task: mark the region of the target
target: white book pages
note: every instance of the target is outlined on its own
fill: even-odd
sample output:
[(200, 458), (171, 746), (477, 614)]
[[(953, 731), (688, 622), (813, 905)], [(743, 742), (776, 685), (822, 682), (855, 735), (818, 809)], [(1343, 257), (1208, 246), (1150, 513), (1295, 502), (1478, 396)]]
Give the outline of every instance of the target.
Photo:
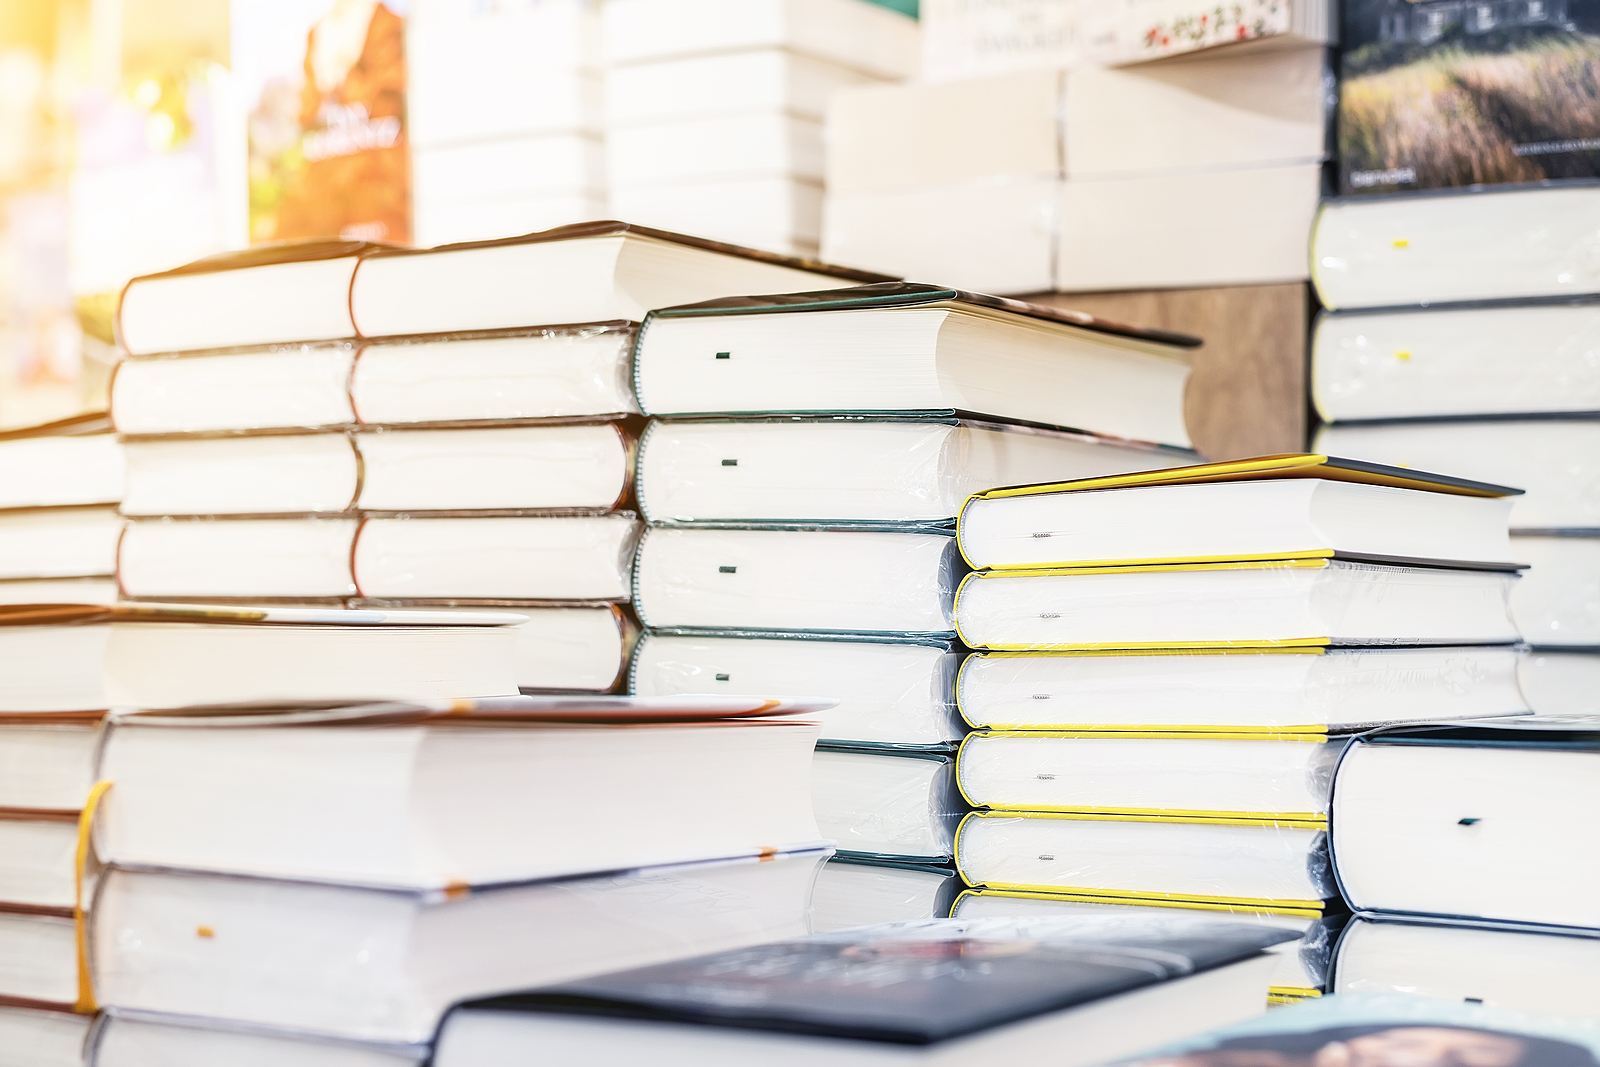
[(597, 326), (499, 337), (401, 340), (364, 346), (350, 381), (350, 392), (361, 421), (371, 424), (564, 418), (636, 412), (629, 374), (632, 331), (621, 326)]
[(824, 740), (936, 745), (958, 739), (966, 731), (955, 719), (951, 685), (960, 656), (935, 645), (705, 635), (646, 634), (641, 638), (630, 669), (630, 692), (644, 697), (699, 693), (757, 694), (813, 692), (840, 700), (837, 707), (818, 714)]
[(961, 824), (956, 843), (957, 866), (967, 883), (992, 888), (1042, 891), (1083, 890), (1241, 904), (1310, 906), (1336, 893), (1325, 869), (1324, 834), (1318, 830), (1268, 824), (1251, 825), (1145, 820), (1117, 821), (1075, 816), (973, 815)]
[(363, 525), (353, 556), (356, 583), (362, 597), (392, 600), (554, 600), (625, 601), (630, 596), (630, 569), (641, 526), (633, 513), (621, 512), (602, 515), (572, 516), (370, 519)]
[(1555, 304), (1496, 308), (1433, 309), (1364, 314), (1324, 314), (1318, 318), (1312, 340), (1312, 399), (1325, 422), (1438, 416), (1600, 411), (1600, 305)]
[(822, 120), (830, 98), (839, 89), (876, 82), (880, 79), (852, 68), (779, 48), (695, 56), (617, 67), (608, 72), (606, 82), (606, 122), (613, 127), (758, 111), (784, 111), (807, 119)]
[(32, 817), (13, 813), (0, 819), (0, 902), (13, 905), (57, 908), (72, 907), (75, 899), (75, 860), (78, 832), (76, 814), (53, 814), (48, 817)]
[[(491, 199), (439, 203), (419, 202), (413, 204), (413, 222), (418, 247), (431, 247), (466, 242), (496, 240), (584, 222), (607, 215), (605, 197), (594, 191), (574, 190), (542, 194), (521, 194)], [(544, 318), (541, 322), (554, 322), (555, 318)]]
[(118, 575), (125, 596), (146, 599), (315, 599), (353, 596), (357, 592), (351, 571), (351, 554), (359, 521), (354, 518), (309, 519), (153, 520), (129, 522), (120, 541)]
[(1533, 564), (1511, 591), (1512, 616), (1524, 640), (1538, 646), (1600, 646), (1600, 537), (1542, 537), (1520, 536), (1513, 540), (1513, 547), (1522, 561)]
[(1313, 281), (1322, 304), (1329, 309), (1384, 307), (1475, 300), (1589, 295), (1600, 289), (1600, 188), (1581, 185), (1546, 189), (1493, 188), (1459, 195), (1333, 200), (1317, 215), (1313, 237)]
[(635, 603), (642, 623), (652, 628), (733, 629), (859, 633), (950, 633), (948, 605), (955, 564), (952, 538), (945, 534), (855, 531), (726, 530), (653, 528), (644, 535), (635, 567)]
[[(989, 653), (964, 659), (957, 683), (959, 710), (972, 727), (1005, 730), (1068, 730), (1090, 728), (1178, 730), (1353, 730), (1395, 721), (1460, 719), (1506, 715), (1529, 710), (1518, 688), (1519, 653), (1507, 647), (1459, 647), (1455, 648), (1197, 652), (1173, 655), (1169, 649), (1141, 654)], [(1475, 679), (1472, 685), (1459, 684), (1462, 677)]]
[(87, 799), (93, 781), (98, 733), (98, 722), (33, 724), (9, 722), (0, 725), (0, 808), (70, 811), (80, 809)]
[(129, 516), (248, 514), (303, 514), (347, 511), (353, 504), (360, 484), (360, 461), (351, 439), (342, 433), (325, 433), (182, 439), (147, 439), (127, 442), (128, 486), (121, 510)]
[(1332, 992), (1343, 994), (1415, 994), (1449, 1001), (1479, 1003), (1492, 1008), (1592, 1019), (1600, 1014), (1600, 938), (1581, 936), (1572, 937), (1463, 926), (1434, 926), (1357, 918), (1340, 940)]
[(1333, 850), (1344, 894), (1352, 908), (1585, 927), (1600, 927), (1600, 903), (1592, 890), (1600, 872), (1600, 855), (1573, 843), (1585, 840), (1600, 811), (1600, 752), (1571, 748), (1507, 747), (1362, 743), (1348, 752), (1337, 773), (1331, 822)]
[(604, 7), (607, 58), (613, 66), (704, 53), (733, 52), (778, 47), (850, 67), (880, 78), (903, 79), (915, 75), (919, 64), (917, 22), (903, 15), (859, 0), (608, 0)]
[(813, 760), (811, 784), (814, 811), (820, 833), (842, 850), (928, 862), (947, 862), (952, 853), (953, 832), (966, 809), (954, 787), (954, 763), (947, 755), (920, 757), (817, 750)]
[(98, 578), (18, 579), (0, 580), (0, 605), (57, 603), (74, 604), (111, 604), (118, 599), (118, 587), (114, 577)]
[(1514, 420), (1324, 426), (1317, 434), (1312, 448), (1319, 453), (1437, 472), (1526, 490), (1526, 494), (1512, 499), (1511, 529), (1600, 528), (1600, 421)]
[(614, 213), (644, 225), (787, 254), (814, 254), (821, 237), (823, 193), (820, 183), (785, 176), (726, 180), (707, 180), (612, 188), (611, 205)]
[(638, 629), (618, 606), (608, 605), (559, 607), (517, 605), (504, 609), (527, 620), (513, 627), (517, 636), (513, 656), (517, 687), (524, 693), (572, 693), (599, 694), (615, 691), (623, 679)]
[(0, 713), (99, 712), (110, 706), (102, 669), (111, 627), (102, 625), (37, 626), (23, 625), (0, 627), (0, 661), (8, 666), (0, 675)]
[(113, 379), (111, 403), (119, 433), (140, 435), (267, 429), (308, 429), (343, 425), (355, 421), (347, 388), (357, 347), (350, 343), (285, 346), (264, 350), (172, 358), (124, 360)]
[(1058, 254), (1055, 289), (1062, 292), (1223, 286), (1299, 281), (1308, 277), (1308, 237), (1321, 193), (1321, 164), (1296, 164), (1065, 182), (1061, 190)]
[(110, 575), (115, 571), (116, 545), (122, 524), (116, 512), (108, 507), (41, 511), (23, 511), (0, 515), (0, 579), (59, 578)]
[(0, 1046), (31, 1067), (83, 1067), (83, 1049), (93, 1017), (62, 1011), (45, 1011), (11, 1007), (0, 1007)]
[(970, 291), (1003, 295), (1035, 293), (1052, 289), (1061, 180), (1052, 174), (1000, 176), (950, 184), (853, 192), (829, 191), (825, 204), (822, 255), (830, 261), (912, 278), (932, 277)]
[(413, 1067), (426, 1061), (428, 1046), (336, 1040), (299, 1033), (211, 1020), (114, 1010), (100, 1023), (95, 1048), (95, 1067), (207, 1067), (224, 1062), (232, 1067), (268, 1067), (289, 1062), (301, 1067)]
[[(77, 952), (75, 927), (72, 919), (56, 915), (0, 913), (0, 996), (70, 1005), (78, 999)], [(5, 1033), (5, 1019), (0, 1015), (0, 1035)], [(7, 1045), (7, 1054), (14, 1054), (15, 1046)]]
[(0, 509), (34, 507), (115, 504), (122, 498), (124, 487), (124, 461), (121, 446), (112, 434), (36, 437), (0, 441)]
[(1222, 52), (1201, 62), (1138, 65), (1111, 69), (1087, 67), (1072, 70), (1066, 75), (1064, 118), (1066, 176), (1069, 180), (1240, 167), (1279, 166), (1319, 162), (1327, 155), (1325, 69), (1327, 52), (1320, 47), (1251, 54)]
[(610, 187), (622, 188), (663, 183), (783, 176), (820, 183), (824, 176), (823, 124), (777, 110), (766, 113), (659, 122), (609, 130), (606, 143), (607, 171)]
[(1518, 677), (1529, 707), (1537, 713), (1550, 715), (1579, 715), (1600, 713), (1600, 653), (1535, 650), (1523, 657), (1519, 664)]
[(919, 870), (840, 861), (836, 859), (822, 865), (812, 896), (812, 933), (824, 933), (861, 926), (943, 917), (949, 906), (948, 897), (956, 882), (954, 874), (925, 869)]

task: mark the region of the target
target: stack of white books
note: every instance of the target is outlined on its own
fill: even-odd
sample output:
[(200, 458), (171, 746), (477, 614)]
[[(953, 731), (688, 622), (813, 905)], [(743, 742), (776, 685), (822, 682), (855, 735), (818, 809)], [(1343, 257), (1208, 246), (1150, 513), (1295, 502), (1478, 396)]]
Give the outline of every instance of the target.
[(829, 97), (839, 88), (903, 80), (916, 72), (918, 44), (916, 21), (865, 0), (606, 0), (604, 13), (607, 58), (606, 117), (608, 185), (612, 212), (644, 224), (786, 253), (815, 256), (820, 242), (825, 152), (823, 121)]
[(999, 293), (1198, 287), (1298, 281), (1307, 277), (1307, 239), (1321, 190), (1321, 165), (1327, 154), (1326, 48), (1298, 39), (1275, 49), (1210, 49), (1175, 60), (1108, 66), (1084, 60), (957, 80), (853, 89), (837, 94), (829, 116), (828, 194), (822, 251), (829, 259)]
[(932, 915), (947, 898), (954, 826), (965, 806), (952, 789), (952, 744), (966, 732), (952, 713), (956, 650), (950, 600), (963, 568), (952, 537), (954, 516), (968, 494), (999, 483), (1150, 469), (1190, 458), (1180, 407), (1191, 340), (1065, 312), (923, 285), (893, 283), (845, 290), (723, 300), (657, 311), (642, 326), (635, 364), (640, 408), (654, 416), (640, 447), (638, 501), (647, 522), (635, 572), (635, 604), (647, 632), (634, 657), (629, 690), (638, 695), (804, 691), (841, 701), (825, 720), (814, 780), (819, 826), (854, 865), (832, 865), (819, 890), (819, 920), (830, 926)]
[(1314, 239), (1315, 283), (1324, 307), (1313, 337), (1312, 399), (1324, 423), (1315, 447), (1369, 460), (1452, 472), (1526, 488), (1511, 511), (1514, 557), (1534, 566), (1512, 597), (1514, 617), (1533, 652), (1523, 664), (1523, 684), (1535, 711), (1554, 714), (1600, 711), (1600, 416), (1600, 310), (1593, 303), (1600, 281), (1596, 222), (1600, 224), (1600, 190), (1570, 186), (1351, 198), (1328, 203), (1320, 215)]
[(408, 116), (413, 174), (413, 221), (416, 244), (423, 246), (507, 236), (605, 217), (605, 186), (602, 103), (604, 91), (600, 17), (597, 0), (513, 0), (489, 4), (476, 0), (417, 0), (407, 17)]
[(1301, 931), (1298, 951), (1284, 955), (1272, 994), (1281, 1001), (1320, 993), (1341, 911), (1326, 842), (1332, 773), (1351, 734), (1385, 722), (1498, 716), (1527, 712), (1516, 680), (1517, 636), (1507, 602), (1517, 574), (1505, 523), (1514, 489), (1321, 456), (1299, 454), (984, 493), (967, 502), (959, 521), (960, 548), (974, 568), (957, 593), (954, 616), (963, 642), (981, 650), (962, 665), (957, 691), (961, 714), (974, 728), (957, 757), (957, 784), (978, 811), (962, 822), (955, 843), (959, 873), (973, 889), (955, 903), (956, 916), (1021, 915), (1126, 907), (1187, 909)]
[(627, 373), (635, 323), (652, 306), (727, 292), (837, 284), (841, 277), (780, 259), (611, 222), (438, 251), (404, 252), (338, 243), (225, 258), (132, 282), (121, 306), (121, 329), (130, 357), (114, 384), (113, 411), (131, 460), (119, 573), (125, 595), (138, 599), (526, 609), (519, 645), (518, 686), (530, 690), (608, 691), (620, 677), (634, 629), (626, 613), (639, 522), (632, 508), (633, 457), (639, 422)]

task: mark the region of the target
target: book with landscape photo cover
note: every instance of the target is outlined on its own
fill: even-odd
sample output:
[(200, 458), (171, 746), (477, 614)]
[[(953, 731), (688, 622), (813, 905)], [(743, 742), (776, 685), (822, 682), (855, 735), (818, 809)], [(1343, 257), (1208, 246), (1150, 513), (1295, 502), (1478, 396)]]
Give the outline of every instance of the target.
[(1350, 195), (1564, 179), (1600, 179), (1600, 89), (1591, 73), (1600, 58), (1600, 3), (1595, 0), (1526, 0), (1508, 3), (1463, 3), (1458, 0), (1352, 0), (1344, 6), (1338, 130), (1341, 192)]

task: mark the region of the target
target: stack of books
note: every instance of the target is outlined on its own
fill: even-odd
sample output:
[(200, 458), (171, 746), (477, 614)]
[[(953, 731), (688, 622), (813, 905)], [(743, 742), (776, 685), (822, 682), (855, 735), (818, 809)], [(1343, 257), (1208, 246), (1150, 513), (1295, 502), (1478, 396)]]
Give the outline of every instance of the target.
[(960, 549), (974, 568), (956, 593), (955, 616), (961, 639), (981, 651), (964, 662), (957, 689), (961, 714), (976, 729), (959, 750), (957, 784), (975, 809), (956, 834), (956, 865), (971, 889), (956, 902), (955, 915), (1032, 914), (1122, 906), (1192, 909), (1302, 932), (1298, 953), (1285, 954), (1272, 992), (1279, 1001), (1315, 995), (1324, 987), (1331, 940), (1341, 917), (1326, 845), (1331, 774), (1350, 733), (1384, 722), (1497, 716), (1527, 711), (1516, 682), (1516, 632), (1506, 603), (1517, 573), (1505, 527), (1513, 489), (1320, 456), (1290, 455), (1053, 485), (1000, 489), (974, 496), (959, 516)]
[(131, 282), (121, 308), (121, 332), (130, 356), (114, 384), (113, 413), (130, 457), (119, 575), (125, 595), (140, 600), (448, 607), (516, 606), (527, 610), (519, 644), (519, 686), (528, 690), (608, 691), (619, 680), (634, 629), (626, 614), (639, 521), (632, 509), (633, 453), (640, 425), (627, 374), (635, 324), (651, 307), (733, 291), (785, 290), (873, 278), (615, 223), (598, 223), (503, 241), (408, 252), (346, 243), (296, 246), (223, 258)]
[(1600, 811), (1600, 716), (1533, 716), (1395, 727), (1361, 737), (1340, 763), (1333, 783), (1331, 852), (1341, 886), (1355, 914), (1337, 949), (1332, 986), (1339, 993), (1404, 993), (1553, 1015), (1600, 1019), (1600, 914), (1592, 884), (1596, 863), (1592, 826)]
[(598, 5), (592, 0), (543, 0), (513, 4), (452, 0), (418, 0), (408, 16), (406, 113), (411, 151), (413, 230), (418, 246), (501, 237), (604, 217), (606, 201), (603, 132), (604, 63)]
[(816, 255), (820, 242), (825, 152), (823, 120), (829, 96), (842, 87), (904, 80), (915, 73), (919, 48), (916, 21), (878, 4), (848, 0), (607, 0), (604, 11), (608, 65), (606, 93), (607, 170), (612, 212), (641, 223), (790, 254)]
[(21, 624), (23, 619), (41, 620), (29, 606), (67, 600), (100, 606), (115, 600), (114, 567), (118, 520), (114, 509), (123, 489), (122, 453), (103, 413), (0, 434), (0, 724), (0, 1014), (0, 1047), (40, 1055), (42, 1063), (76, 1063), (90, 1018), (72, 1009), (81, 1002), (74, 920), (73, 854), (77, 845), (79, 814), (90, 798), (96, 740), (107, 705), (98, 675), (105, 634), (93, 627)]
[(1524, 682), (1536, 712), (1600, 711), (1600, 706), (1600, 438), (1600, 381), (1593, 372), (1600, 354), (1600, 311), (1591, 302), (1600, 285), (1593, 234), (1600, 217), (1600, 192), (1588, 185), (1532, 189), (1505, 187), (1453, 193), (1330, 201), (1320, 214), (1314, 239), (1315, 285), (1327, 312), (1318, 319), (1313, 342), (1312, 400), (1326, 424), (1317, 436), (1317, 449), (1379, 462), (1446, 471), (1527, 488), (1511, 511), (1515, 557), (1535, 565), (1512, 599), (1516, 621), (1534, 651), (1524, 664)]
[(648, 523), (635, 567), (635, 605), (647, 632), (635, 653), (629, 691), (640, 696), (800, 691), (840, 699), (825, 721), (814, 777), (819, 825), (853, 864), (831, 867), (819, 908), (829, 925), (934, 915), (951, 885), (952, 832), (964, 808), (951, 787), (953, 743), (965, 732), (951, 711), (956, 650), (951, 602), (963, 568), (953, 538), (953, 518), (967, 495), (994, 484), (1152, 469), (1189, 458), (1181, 410), (1189, 338), (1106, 322), (1084, 315), (923, 285), (891, 283), (844, 290), (727, 299), (653, 312), (641, 328), (635, 364), (640, 405), (653, 418), (640, 445), (638, 503)]
[[(1307, 277), (1307, 240), (1322, 187), (1321, 166), (1327, 155), (1327, 49), (1320, 44), (1302, 41), (1270, 50), (1212, 50), (1176, 61), (1108, 67), (1085, 59), (962, 80), (847, 89), (837, 94), (829, 113), (828, 194), (822, 251), (828, 259), (1000, 293), (1202, 287), (1301, 281)], [(1094, 5), (1072, 6), (1087, 20)]]

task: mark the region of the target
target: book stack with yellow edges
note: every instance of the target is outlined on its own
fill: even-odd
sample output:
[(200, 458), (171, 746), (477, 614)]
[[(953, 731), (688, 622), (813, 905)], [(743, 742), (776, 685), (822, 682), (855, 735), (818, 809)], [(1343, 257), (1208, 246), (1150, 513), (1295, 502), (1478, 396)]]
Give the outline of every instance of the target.
[[(66, 1056), (82, 1046), (90, 1016), (73, 1011), (79, 999), (72, 864), (79, 814), (89, 799), (95, 743), (106, 705), (94, 678), (79, 677), (79, 653), (94, 666), (96, 636), (48, 627), (0, 627), (0, 1048)], [(63, 600), (108, 604), (115, 597), (113, 574), (119, 521), (114, 510), (123, 490), (123, 457), (104, 413), (95, 413), (0, 434), (0, 613), (18, 610), (16, 606)]]
[(955, 619), (963, 642), (981, 651), (965, 660), (957, 684), (958, 709), (973, 729), (957, 756), (957, 783), (974, 808), (955, 836), (956, 865), (969, 887), (953, 909), (960, 916), (1126, 907), (1182, 908), (1303, 930), (1298, 953), (1285, 954), (1273, 993), (1278, 1001), (1319, 994), (1340, 912), (1326, 849), (1329, 782), (1348, 734), (1377, 724), (1422, 719), (1486, 717), (1526, 712), (1516, 681), (1516, 632), (1506, 604), (1519, 568), (1511, 559), (1505, 518), (1516, 489), (1317, 455), (1288, 455), (1072, 482), (996, 489), (971, 497), (960, 514), (957, 540), (971, 567), (955, 598)]
[(952, 537), (955, 514), (967, 494), (996, 484), (1157, 468), (1190, 459), (1180, 404), (1191, 338), (929, 285), (890, 283), (849, 289), (734, 298), (652, 312), (640, 330), (634, 368), (641, 409), (654, 417), (641, 440), (638, 496), (647, 522), (635, 572), (635, 603), (647, 631), (634, 657), (629, 690), (636, 694), (807, 692), (840, 699), (825, 720), (813, 778), (819, 824), (842, 852), (819, 886), (819, 923), (831, 927), (941, 913), (949, 889), (952, 831), (964, 808), (950, 783), (954, 744), (966, 731), (954, 716), (951, 687), (959, 657), (949, 605), (961, 568)]
[(636, 321), (652, 306), (747, 288), (790, 287), (877, 278), (616, 223), (595, 223), (494, 242), (412, 251), (335, 241), (290, 245), (209, 260), (131, 282), (120, 303), (119, 329), (130, 356), (115, 380), (111, 407), (129, 453), (130, 481), (119, 571), (124, 594), (138, 600), (469, 608), (516, 606), (528, 618), (519, 631), (519, 686), (528, 691), (607, 692), (617, 685), (635, 629), (628, 614), (631, 561), (640, 526), (633, 508), (633, 457), (641, 422), (625, 372)]

